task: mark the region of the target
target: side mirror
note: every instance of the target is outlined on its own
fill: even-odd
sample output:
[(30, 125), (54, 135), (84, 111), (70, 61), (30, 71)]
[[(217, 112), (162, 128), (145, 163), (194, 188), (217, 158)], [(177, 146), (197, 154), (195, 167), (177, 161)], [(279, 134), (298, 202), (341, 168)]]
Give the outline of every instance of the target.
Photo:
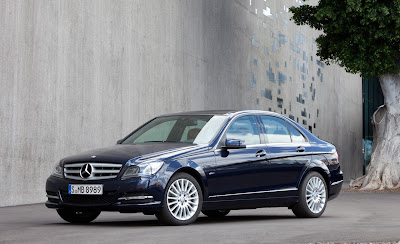
[(118, 144), (122, 144), (120, 143), (124, 140), (122, 139), (119, 140), (115, 143)]
[(246, 148), (246, 145), (244, 140), (238, 139), (226, 139), (225, 146), (223, 146), (223, 148), (228, 149), (237, 149)]

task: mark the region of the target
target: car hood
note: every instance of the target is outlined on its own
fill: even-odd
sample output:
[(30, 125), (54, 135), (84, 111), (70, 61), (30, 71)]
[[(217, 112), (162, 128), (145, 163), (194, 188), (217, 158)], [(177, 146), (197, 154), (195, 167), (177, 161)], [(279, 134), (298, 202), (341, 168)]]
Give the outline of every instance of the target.
[(150, 158), (155, 157), (166, 154), (170, 155), (176, 153), (182, 152), (192, 148), (196, 148), (200, 146), (190, 144), (180, 143), (158, 142), (153, 143), (131, 144), (119, 144), (109, 147), (96, 149), (88, 151), (72, 156), (63, 159), (61, 164), (76, 162), (108, 162), (125, 163), (129, 160), (137, 157), (146, 155), (146, 158)]

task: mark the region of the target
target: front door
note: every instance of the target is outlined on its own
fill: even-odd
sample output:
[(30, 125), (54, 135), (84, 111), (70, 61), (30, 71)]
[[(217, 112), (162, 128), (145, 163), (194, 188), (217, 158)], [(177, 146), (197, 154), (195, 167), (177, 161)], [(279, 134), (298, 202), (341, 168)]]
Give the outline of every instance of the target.
[(245, 116), (237, 118), (230, 126), (221, 140), (232, 139), (240, 139), (245, 141), (246, 148), (240, 149), (225, 149), (219, 148), (215, 151), (216, 163), (215, 179), (216, 185), (209, 197), (217, 198), (222, 200), (231, 199), (239, 199), (243, 197), (249, 197), (248, 195), (253, 193), (259, 191), (260, 182), (262, 182), (264, 177), (260, 172), (260, 168), (266, 167), (268, 163), (266, 159), (268, 155), (265, 149), (265, 145), (261, 144), (261, 140), (259, 130), (259, 125), (255, 116)]

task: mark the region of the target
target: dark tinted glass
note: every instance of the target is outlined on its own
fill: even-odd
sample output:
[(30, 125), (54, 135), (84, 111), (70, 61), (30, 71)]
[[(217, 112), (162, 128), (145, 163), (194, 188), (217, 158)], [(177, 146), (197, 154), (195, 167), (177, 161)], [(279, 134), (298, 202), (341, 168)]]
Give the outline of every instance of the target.
[(266, 133), (268, 143), (286, 143), (291, 142), (291, 138), (288, 130), (286, 126), (286, 122), (283, 120), (279, 118), (270, 116), (260, 116), (264, 126)]
[(298, 130), (288, 123), (287, 124), (287, 125), (291, 134), (292, 142), (304, 142), (306, 141), (304, 137)]
[(174, 116), (160, 117), (153, 120), (128, 137), (122, 144), (131, 144), (151, 142), (167, 142), (190, 143), (199, 144), (208, 143), (214, 136), (221, 127), (227, 116), (197, 115), (193, 116)]
[(233, 122), (229, 128), (226, 133), (226, 138), (231, 139), (240, 139), (245, 141), (246, 145), (250, 145), (259, 144), (261, 143), (260, 140), (259, 132), (257, 126), (256, 120), (254, 116), (245, 116), (237, 119)]

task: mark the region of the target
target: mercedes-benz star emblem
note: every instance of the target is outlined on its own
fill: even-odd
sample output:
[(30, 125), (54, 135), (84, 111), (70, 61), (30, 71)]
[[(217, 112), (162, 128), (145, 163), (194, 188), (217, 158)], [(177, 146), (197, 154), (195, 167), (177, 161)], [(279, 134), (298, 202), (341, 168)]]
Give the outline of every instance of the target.
[(80, 176), (83, 178), (89, 178), (91, 176), (93, 169), (92, 165), (90, 164), (84, 164), (80, 170)]

